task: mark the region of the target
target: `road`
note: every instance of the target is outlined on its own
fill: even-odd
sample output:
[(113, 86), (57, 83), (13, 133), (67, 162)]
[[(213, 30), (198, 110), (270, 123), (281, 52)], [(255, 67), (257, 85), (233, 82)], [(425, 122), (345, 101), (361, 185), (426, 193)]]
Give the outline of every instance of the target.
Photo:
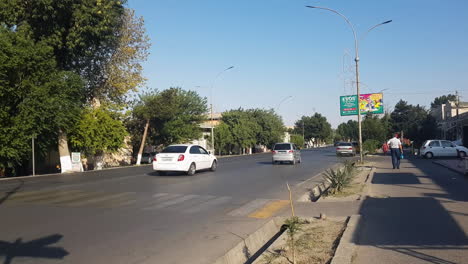
[(255, 213), (270, 203), (288, 199), (286, 180), (292, 186), (295, 196), (302, 194), (305, 185), (316, 180), (312, 177), (341, 160), (334, 155), (334, 148), (327, 148), (302, 151), (302, 164), (293, 165), (272, 165), (270, 153), (219, 159), (219, 169), (215, 172), (202, 172), (192, 176), (174, 174), (163, 176), (154, 175), (150, 166), (133, 167), (36, 178), (19, 181), (0, 181), (0, 260), (4, 263), (136, 263), (211, 263), (229, 249), (266, 222), (268, 218), (255, 218)]

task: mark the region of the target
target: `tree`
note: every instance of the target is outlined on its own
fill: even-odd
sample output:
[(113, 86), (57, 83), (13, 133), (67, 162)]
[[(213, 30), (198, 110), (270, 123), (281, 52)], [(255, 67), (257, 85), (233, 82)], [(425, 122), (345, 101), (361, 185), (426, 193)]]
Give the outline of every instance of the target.
[(118, 37), (117, 45), (105, 67), (100, 72), (102, 80), (101, 84), (95, 88), (94, 97), (101, 101), (105, 100), (119, 104), (125, 104), (126, 99), (125, 96), (129, 91), (137, 91), (137, 87), (141, 87), (144, 83), (146, 79), (142, 76), (142, 67), (141, 63), (147, 59), (148, 54), (148, 50), (150, 46), (148, 37), (144, 25), (144, 21), (142, 17), (136, 17), (134, 10), (125, 8), (120, 29), (117, 31)]
[(341, 140), (348, 141), (357, 141), (358, 139), (358, 122), (353, 120), (348, 120), (348, 122), (346, 123), (342, 123), (338, 126), (337, 131), (337, 133), (341, 136)]
[(141, 144), (138, 155), (141, 156), (146, 140), (146, 135), (148, 135), (152, 144), (159, 145), (166, 145), (174, 143), (186, 143), (201, 137), (200, 123), (205, 119), (205, 114), (207, 110), (206, 98), (202, 98), (195, 91), (186, 91), (179, 88), (172, 88), (159, 92), (156, 90), (143, 94), (140, 98), (134, 105), (131, 113), (132, 118), (126, 122), (132, 134), (132, 140), (133, 144)]
[(229, 148), (230, 146), (233, 142), (233, 137), (229, 127), (226, 123), (222, 122), (220, 122), (220, 124), (214, 129), (215, 145), (215, 149), (219, 150), (218, 151), (218, 154), (221, 155), (224, 153), (229, 154), (230, 149)]
[(271, 146), (276, 143), (282, 141), (285, 132), (285, 128), (282, 120), (280, 116), (275, 113), (274, 110), (266, 110), (256, 108), (258, 109), (250, 109), (246, 110), (246, 114), (257, 123), (258, 127), (256, 138), (256, 144), (267, 146)]
[(438, 106), (443, 104), (447, 104), (450, 101), (455, 101), (457, 100), (457, 96), (452, 94), (447, 94), (449, 95), (443, 95), (439, 97), (436, 97), (432, 103), (431, 101), (431, 108), (434, 108)]
[(291, 134), (291, 140), (290, 138), (291, 143), (293, 143), (300, 148), (302, 148), (304, 146), (304, 142), (305, 143), (303, 138), (302, 135), (293, 134), (292, 136)]
[(246, 111), (241, 108), (237, 110), (231, 110), (223, 113), (222, 120), (229, 128), (231, 132), (233, 141), (233, 145), (239, 147), (237, 148), (243, 149), (254, 146), (258, 142), (256, 137), (259, 132), (261, 128), (255, 121), (253, 118), (249, 118), (249, 116)]
[(295, 126), (295, 130), (294, 130), (296, 134), (302, 134), (304, 128), (304, 135), (306, 142), (313, 138), (317, 140), (324, 141), (322, 142), (331, 140), (333, 135), (331, 126), (328, 122), (326, 118), (319, 113), (316, 113), (312, 116), (303, 116), (300, 120), (296, 121)]
[[(123, 146), (124, 139), (127, 133), (122, 121), (117, 117), (115, 112), (109, 110), (103, 107), (96, 108), (88, 107), (83, 112), (80, 119), (75, 127), (70, 134), (70, 142), (74, 148), (83, 151), (89, 155), (95, 155), (95, 157), (102, 157), (107, 152), (112, 152), (116, 151)], [(95, 169), (98, 161), (100, 158), (95, 158)]]
[(6, 169), (14, 175), (14, 168), (30, 158), (31, 148), (31, 136), (37, 137), (39, 153), (45, 153), (50, 146), (57, 144), (56, 138), (59, 128), (69, 129), (76, 121), (83, 103), (82, 93), (84, 88), (79, 76), (71, 72), (57, 70), (56, 63), (53, 56), (53, 49), (44, 42), (34, 42), (27, 28), (19, 27), (14, 30), (0, 26), (0, 159), (0, 174), (5, 174)]
[(382, 121), (378, 116), (370, 114), (366, 115), (362, 123), (362, 135), (363, 141), (372, 140), (374, 140), (378, 142), (382, 142), (386, 140), (387, 131)]

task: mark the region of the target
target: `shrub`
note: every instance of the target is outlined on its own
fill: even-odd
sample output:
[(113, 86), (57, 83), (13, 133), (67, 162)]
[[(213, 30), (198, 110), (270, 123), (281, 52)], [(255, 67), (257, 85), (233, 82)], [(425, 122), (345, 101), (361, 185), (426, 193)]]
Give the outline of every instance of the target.
[(350, 185), (353, 179), (355, 171), (354, 163), (350, 161), (346, 161), (343, 168), (342, 169), (338, 169), (336, 170), (330, 169), (324, 173), (324, 176), (326, 180), (330, 182), (330, 186), (328, 192), (332, 194), (335, 194), (341, 192), (346, 187)]
[(374, 139), (367, 139), (363, 144), (363, 150), (365, 153), (374, 154), (379, 147), (380, 149), (380, 142)]

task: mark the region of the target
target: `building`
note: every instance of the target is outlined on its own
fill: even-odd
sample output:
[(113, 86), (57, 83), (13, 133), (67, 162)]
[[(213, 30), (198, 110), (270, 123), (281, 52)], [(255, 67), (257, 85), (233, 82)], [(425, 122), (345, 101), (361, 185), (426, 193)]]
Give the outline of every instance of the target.
[(441, 138), (453, 141), (461, 141), (463, 145), (468, 146), (468, 102), (456, 102), (450, 101), (446, 104), (439, 105), (435, 108), (431, 109), (431, 113), (435, 118), (437, 122), (440, 133)]

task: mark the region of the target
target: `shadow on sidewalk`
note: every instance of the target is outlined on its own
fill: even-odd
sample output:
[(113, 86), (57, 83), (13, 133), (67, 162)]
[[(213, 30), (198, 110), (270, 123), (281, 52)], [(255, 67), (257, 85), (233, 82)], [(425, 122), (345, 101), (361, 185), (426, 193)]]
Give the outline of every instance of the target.
[[(451, 173), (423, 160), (410, 160), (404, 163), (404, 167), (415, 167), (425, 174), (420, 176), (404, 170), (397, 170), (393, 173), (386, 170), (375, 173), (371, 183), (395, 186), (401, 186), (428, 190), (419, 197), (393, 197), (385, 198), (365, 197), (359, 212), (361, 217), (352, 240), (358, 245), (370, 246), (391, 251), (431, 263), (438, 264), (454, 264), (452, 257), (443, 258), (448, 254), (441, 254), (439, 250), (463, 250), (463, 257), (468, 257), (468, 237), (463, 229), (452, 216), (453, 212), (447, 210), (441, 203), (449, 199), (453, 202), (462, 201), (468, 201), (468, 181), (462, 177), (458, 177)], [(420, 178), (428, 178), (435, 184), (446, 192), (442, 194), (438, 188), (432, 188), (426, 184), (421, 184)], [(462, 218), (466, 212), (457, 212)]]

